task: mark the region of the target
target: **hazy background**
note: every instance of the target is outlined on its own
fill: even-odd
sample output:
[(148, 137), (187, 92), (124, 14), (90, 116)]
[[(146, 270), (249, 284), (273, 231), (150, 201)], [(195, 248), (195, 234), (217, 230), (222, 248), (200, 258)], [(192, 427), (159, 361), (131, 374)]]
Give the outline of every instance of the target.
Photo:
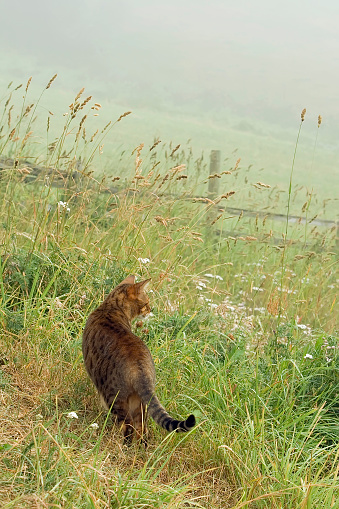
[[(54, 73), (58, 72), (58, 78), (41, 105), (39, 113), (45, 121), (47, 109), (61, 115), (81, 87), (103, 105), (102, 124), (109, 118), (115, 118), (129, 108), (134, 113), (121, 123), (108, 142), (108, 147), (125, 145), (132, 148), (141, 142), (151, 143), (155, 135), (166, 141), (185, 144), (189, 137), (196, 153), (216, 148), (226, 157), (236, 150), (244, 165), (252, 164), (254, 169), (264, 168), (266, 182), (285, 186), (288, 181), (301, 110), (307, 108), (306, 119), (303, 126), (294, 180), (317, 190), (321, 196), (335, 199), (339, 190), (338, 156), (339, 152), (339, 2), (335, 0), (287, 0), (280, 2), (269, 0), (225, 0), (117, 1), (60, 0), (55, 3), (38, 0), (27, 2), (1, 0), (0, 59), (0, 98), (4, 96), (8, 82), (25, 83), (32, 74), (32, 99), (39, 94)], [(318, 114), (323, 118), (314, 152)]]

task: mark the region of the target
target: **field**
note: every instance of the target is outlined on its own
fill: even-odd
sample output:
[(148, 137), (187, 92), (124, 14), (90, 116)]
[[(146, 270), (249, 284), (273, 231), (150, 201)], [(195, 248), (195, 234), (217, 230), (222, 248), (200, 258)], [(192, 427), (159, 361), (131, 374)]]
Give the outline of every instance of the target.
[[(102, 158), (106, 136), (128, 121), (129, 111), (122, 111), (112, 123), (92, 128), (101, 106), (81, 91), (71, 102), (58, 134), (52, 133), (53, 115), (49, 115), (43, 136), (35, 118), (39, 103), (29, 101), (29, 82), (21, 88), (22, 103), (12, 102), (11, 88), (1, 101), (0, 154), (10, 162), (1, 169), (0, 366), (1, 409), (0, 454), (0, 499), (2, 508), (284, 508), (339, 508), (339, 423), (339, 355), (336, 290), (338, 280), (336, 224), (329, 228), (315, 224), (315, 216), (324, 212), (324, 198), (317, 200), (315, 192), (294, 183), (304, 122), (298, 123), (285, 190), (270, 185), (242, 165), (236, 152), (223, 159), (219, 174), (209, 179), (209, 157), (195, 153), (190, 145), (153, 140), (110, 153), (109, 166)], [(188, 435), (166, 434), (151, 423), (149, 449), (123, 448), (121, 436), (101, 409), (94, 389), (84, 370), (81, 352), (81, 333), (88, 315), (111, 289), (128, 274), (152, 278), (151, 302), (153, 315), (136, 331), (150, 347), (158, 371), (158, 397), (174, 417), (184, 417), (193, 412), (199, 423)], [(228, 207), (240, 208), (287, 214), (284, 222), (275, 221), (269, 214), (249, 216), (227, 212)], [(304, 217), (307, 221), (292, 223), (288, 220), (291, 213)], [(211, 193), (211, 179), (219, 182), (218, 193)]]

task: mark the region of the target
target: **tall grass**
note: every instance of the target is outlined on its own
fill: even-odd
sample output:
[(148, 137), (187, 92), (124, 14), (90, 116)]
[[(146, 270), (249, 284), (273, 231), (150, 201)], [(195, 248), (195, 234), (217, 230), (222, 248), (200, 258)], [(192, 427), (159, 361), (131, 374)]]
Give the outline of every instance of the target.
[[(288, 225), (289, 243), (283, 225), (268, 216), (249, 217), (228, 212), (227, 207), (261, 210), (281, 210), (281, 191), (263, 182), (252, 182), (248, 171), (234, 155), (224, 161), (218, 176), (220, 195), (208, 195), (208, 161), (203, 154), (196, 159), (191, 151), (157, 141), (149, 148), (141, 145), (116, 157), (102, 175), (96, 169), (106, 134), (130, 112), (121, 115), (116, 122), (89, 133), (88, 123), (101, 106), (79, 92), (68, 109), (61, 134), (53, 134), (49, 115), (45, 140), (34, 138), (36, 105), (29, 103), (29, 81), (20, 108), (11, 103), (12, 89), (3, 97), (0, 149), (2, 155), (0, 228), (1, 240), (0, 295), (1, 344), (0, 375), (2, 430), (0, 436), (1, 478), (1, 507), (201, 507), (338, 508), (338, 414), (339, 410), (338, 341), (336, 336), (335, 257), (335, 230), (298, 224)], [(193, 410), (200, 422), (188, 436), (165, 435), (152, 424), (149, 451), (122, 448), (121, 438), (99, 407), (96, 395), (84, 371), (81, 354), (81, 332), (88, 314), (114, 285), (129, 273), (152, 277), (153, 316), (136, 330), (151, 349), (157, 367), (160, 398), (171, 413), (179, 416)], [(288, 206), (307, 190), (294, 189), (291, 178)], [(309, 200), (306, 212), (316, 215)]]

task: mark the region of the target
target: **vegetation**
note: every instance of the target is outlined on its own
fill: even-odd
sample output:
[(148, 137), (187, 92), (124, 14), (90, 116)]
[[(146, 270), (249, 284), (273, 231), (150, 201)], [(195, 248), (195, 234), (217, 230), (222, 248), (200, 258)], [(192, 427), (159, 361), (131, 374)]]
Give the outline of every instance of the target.
[[(62, 132), (53, 138), (48, 117), (46, 139), (35, 139), (34, 131), (36, 106), (28, 101), (29, 80), (20, 109), (11, 104), (11, 89), (1, 102), (0, 152), (2, 156), (0, 230), (1, 234), (0, 381), (2, 405), (0, 409), (0, 499), (2, 508), (52, 507), (77, 508), (208, 508), (338, 508), (339, 418), (339, 348), (336, 327), (336, 227), (316, 226), (313, 193), (294, 187), (292, 179), (298, 167), (292, 167), (285, 222), (280, 222), (268, 212), (282, 212), (282, 200), (278, 189), (251, 179), (233, 153), (211, 179), (205, 157), (194, 158), (193, 152), (155, 140), (151, 147), (139, 146), (129, 153), (115, 154), (114, 163), (102, 174), (95, 170), (107, 133), (122, 122), (128, 111), (115, 122), (89, 133), (87, 121), (101, 106), (79, 92), (69, 109)], [(157, 368), (159, 399), (174, 416), (186, 416), (188, 411), (198, 416), (198, 426), (187, 435), (166, 434), (151, 423), (149, 447), (146, 452), (136, 445), (123, 449), (121, 436), (101, 409), (93, 387), (84, 371), (81, 353), (81, 334), (87, 316), (109, 290), (129, 273), (152, 278), (153, 316), (135, 328), (151, 349)], [(289, 214), (304, 193), (300, 213), (307, 222), (289, 223)], [(251, 216), (233, 210), (240, 207), (268, 213)], [(220, 182), (217, 194), (209, 183), (214, 180)]]

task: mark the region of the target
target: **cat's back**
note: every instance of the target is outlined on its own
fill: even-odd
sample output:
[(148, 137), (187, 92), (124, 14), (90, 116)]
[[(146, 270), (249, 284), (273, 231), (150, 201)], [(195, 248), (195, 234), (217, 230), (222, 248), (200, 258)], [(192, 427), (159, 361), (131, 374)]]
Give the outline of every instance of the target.
[(103, 306), (99, 306), (96, 310), (91, 313), (88, 318), (83, 333), (83, 341), (82, 346), (84, 361), (87, 369), (91, 374), (94, 364), (98, 369), (101, 364), (116, 363), (132, 366), (144, 365), (153, 366), (153, 361), (149, 350), (147, 346), (138, 336), (133, 333), (128, 325), (123, 320), (118, 312), (111, 308), (108, 312)]

